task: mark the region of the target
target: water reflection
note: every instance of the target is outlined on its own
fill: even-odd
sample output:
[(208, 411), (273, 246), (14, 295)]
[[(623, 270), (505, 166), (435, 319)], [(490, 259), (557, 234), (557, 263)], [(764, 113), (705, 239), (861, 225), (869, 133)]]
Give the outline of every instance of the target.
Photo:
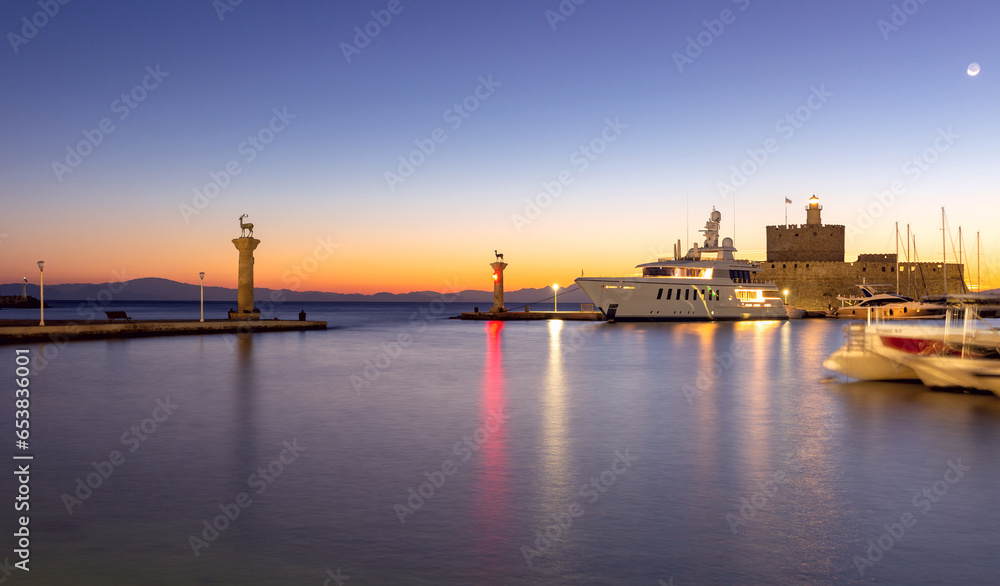
[[(234, 481), (238, 490), (245, 490), (245, 479), (259, 464), (257, 441), (256, 410), (257, 402), (256, 375), (254, 361), (254, 336), (250, 333), (235, 334), (235, 348), (237, 356), (237, 372), (234, 378), (236, 384), (233, 390), (235, 423), (232, 427), (234, 431), (235, 459)], [(228, 421), (219, 424), (228, 427)]]
[(563, 360), (562, 333), (564, 322), (560, 320), (548, 320), (549, 349), (548, 364), (544, 379), (541, 399), (542, 467), (545, 480), (543, 501), (547, 503), (560, 503), (567, 498), (569, 489), (568, 459), (567, 404), (568, 400)]
[(481, 447), (482, 452), (483, 470), (478, 476), (476, 492), (479, 496), (476, 511), (478, 529), (476, 533), (480, 558), (488, 575), (502, 574), (509, 547), (510, 494), (507, 449), (507, 428), (510, 421), (502, 419), (508, 415), (506, 408), (506, 381), (503, 366), (502, 333), (504, 322), (491, 321), (486, 323), (486, 352), (482, 382), (481, 428), (489, 433)]
[(687, 379), (691, 382), (680, 390), (687, 407), (694, 410), (694, 417), (698, 424), (692, 428), (692, 433), (696, 434), (693, 440), (699, 448), (698, 452), (700, 465), (693, 468), (693, 475), (698, 482), (708, 486), (725, 472), (718, 469), (726, 465), (717, 440), (721, 435), (720, 409), (724, 406), (722, 395), (719, 391), (719, 383), (724, 374), (718, 360), (722, 354), (728, 350), (729, 343), (723, 343), (721, 348), (716, 338), (720, 329), (714, 323), (688, 324), (684, 330), (679, 329), (675, 341), (676, 347), (691, 347), (691, 336), (695, 337), (696, 352), (697, 360), (691, 363)]

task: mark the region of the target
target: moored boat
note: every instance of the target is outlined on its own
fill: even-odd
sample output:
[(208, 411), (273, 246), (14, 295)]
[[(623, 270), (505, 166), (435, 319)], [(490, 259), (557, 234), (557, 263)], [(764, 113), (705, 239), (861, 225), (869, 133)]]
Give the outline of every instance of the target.
[(903, 380), (918, 380), (930, 387), (952, 387), (990, 391), (1000, 396), (1000, 332), (990, 324), (979, 319), (975, 307), (966, 307), (964, 319), (956, 326), (950, 314), (943, 324), (930, 322), (907, 324), (887, 324), (878, 320), (864, 324), (852, 324), (845, 327), (846, 343), (823, 362), (823, 367), (857, 380), (868, 381)]
[(723, 320), (786, 319), (787, 315), (777, 286), (760, 278), (761, 269), (758, 263), (734, 258), (736, 250), (732, 238), (718, 239), (722, 215), (714, 209), (702, 232), (705, 236), (703, 246), (696, 244), (682, 256), (680, 241), (675, 245), (673, 258), (660, 258), (655, 262), (636, 265), (641, 274), (625, 277), (579, 277), (576, 282), (609, 321), (710, 321)]
[(784, 305), (788, 319), (802, 319), (807, 317), (807, 311), (795, 307), (791, 305), (786, 304), (785, 307)]
[(848, 297), (838, 295), (837, 299), (848, 304), (834, 310), (834, 317), (845, 319), (866, 319), (871, 310), (877, 312), (881, 318), (894, 320), (901, 319), (924, 319), (943, 318), (947, 309), (946, 305), (939, 303), (919, 301), (893, 293), (878, 293), (875, 289), (876, 285), (863, 284), (858, 286), (862, 292), (862, 296)]

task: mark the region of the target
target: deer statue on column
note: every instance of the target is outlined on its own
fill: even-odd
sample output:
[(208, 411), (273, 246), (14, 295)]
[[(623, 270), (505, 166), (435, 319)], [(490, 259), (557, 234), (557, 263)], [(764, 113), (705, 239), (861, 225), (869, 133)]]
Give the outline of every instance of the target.
[(241, 237), (252, 237), (254, 224), (250, 223), (244, 223), (243, 219), (249, 216), (246, 214), (242, 214), (239, 219), (241, 230)]

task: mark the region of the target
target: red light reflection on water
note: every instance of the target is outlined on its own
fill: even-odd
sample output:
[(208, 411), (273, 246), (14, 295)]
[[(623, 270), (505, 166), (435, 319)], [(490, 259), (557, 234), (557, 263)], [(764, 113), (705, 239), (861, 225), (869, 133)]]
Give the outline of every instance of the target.
[(495, 576), (503, 572), (503, 564), (509, 563), (509, 532), (508, 521), (510, 513), (506, 442), (505, 379), (503, 367), (502, 334), (504, 322), (491, 321), (486, 324), (486, 353), (482, 383), (481, 428), (490, 432), (480, 447), (481, 470), (477, 476), (475, 514), (478, 557), (484, 565), (481, 570)]

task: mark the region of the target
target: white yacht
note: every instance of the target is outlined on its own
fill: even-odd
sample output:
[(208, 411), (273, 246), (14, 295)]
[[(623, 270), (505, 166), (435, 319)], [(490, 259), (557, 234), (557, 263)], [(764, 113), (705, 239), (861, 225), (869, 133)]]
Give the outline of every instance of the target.
[(629, 277), (582, 277), (575, 282), (590, 298), (609, 321), (696, 321), (774, 319), (788, 319), (778, 288), (760, 278), (761, 269), (758, 263), (735, 259), (733, 240), (728, 237), (719, 242), (720, 212), (713, 209), (709, 220), (701, 231), (705, 236), (704, 246), (700, 247), (696, 244), (682, 257), (680, 240), (674, 247), (674, 258), (661, 258), (656, 262), (637, 265), (642, 274)]
[(947, 309), (946, 305), (937, 303), (917, 301), (894, 293), (878, 293), (876, 287), (888, 287), (888, 285), (861, 284), (857, 286), (861, 289), (863, 295), (859, 297), (852, 297), (838, 296), (837, 299), (848, 304), (834, 310), (834, 317), (845, 319), (866, 319), (870, 309), (874, 310), (883, 319), (911, 319), (944, 318)]

